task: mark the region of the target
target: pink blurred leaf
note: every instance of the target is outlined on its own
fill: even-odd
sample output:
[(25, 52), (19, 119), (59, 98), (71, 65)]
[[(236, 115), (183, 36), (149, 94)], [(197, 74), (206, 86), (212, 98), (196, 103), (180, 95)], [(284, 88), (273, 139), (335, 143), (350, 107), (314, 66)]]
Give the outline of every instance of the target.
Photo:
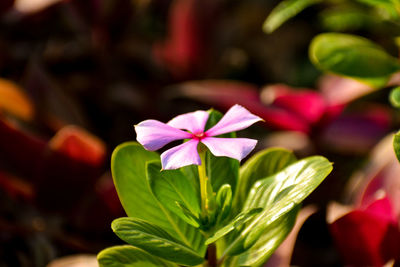
[(96, 191), (99, 196), (109, 209), (114, 216), (118, 216), (119, 215), (124, 214), (124, 212), (112, 179), (111, 173), (108, 172), (102, 176), (96, 183), (95, 187)]
[(333, 106), (346, 104), (362, 96), (370, 93), (374, 91), (375, 89), (368, 85), (360, 82), (356, 80), (335, 75), (328, 74), (330, 75), (324, 75), (319, 81), (319, 88), (322, 94), (331, 107)]
[(319, 94), (310, 90), (304, 90), (297, 91), (285, 85), (275, 85), (266, 87), (262, 92), (260, 97), (258, 88), (253, 85), (239, 82), (219, 80), (205, 80), (203, 81), (196, 81), (180, 84), (175, 93), (180, 96), (195, 99), (220, 109), (226, 109), (235, 104), (239, 104), (245, 107), (251, 112), (259, 116), (265, 120), (266, 125), (274, 128), (304, 132), (308, 133), (312, 125), (322, 118), (326, 109), (325, 102)]
[(63, 1), (64, 0), (15, 0), (14, 7), (17, 11), (24, 13), (34, 13), (42, 10), (56, 3)]
[(393, 134), (390, 134), (381, 140), (374, 148), (371, 153), (366, 166), (361, 170), (351, 177), (349, 184), (348, 193), (350, 199), (353, 199), (356, 204), (362, 207), (368, 206), (372, 202), (378, 197), (387, 196), (391, 201), (396, 216), (400, 218), (400, 181), (399, 176), (400, 170), (400, 166), (395, 155), (392, 144), (393, 138)]
[(80, 254), (79, 255), (75, 255), (65, 256), (54, 260), (50, 262), (47, 266), (48, 267), (99, 267), (99, 266), (96, 255), (92, 255)]
[(375, 201), (365, 209), (361, 209), (355, 210), (345, 215), (334, 222), (330, 226), (333, 237), (341, 253), (346, 264), (357, 266), (382, 266), (390, 260), (399, 258), (400, 254), (400, 234), (397, 223), (393, 221), (393, 217), (387, 215), (392, 213), (392, 207), (389, 198), (384, 198)]
[(362, 154), (368, 152), (383, 136), (389, 132), (391, 125), (391, 110), (383, 106), (364, 105), (360, 111), (347, 112), (329, 123), (323, 130), (320, 138), (323, 145), (337, 152), (341, 153)]
[(302, 208), (297, 217), (296, 222), (293, 228), (290, 233), (282, 244), (278, 248), (264, 266), (265, 267), (290, 267), (290, 262), (297, 236), (302, 226), (307, 219), (313, 214), (317, 211), (317, 207), (310, 205)]
[(174, 75), (179, 77), (193, 71), (200, 63), (203, 55), (203, 43), (201, 29), (201, 23), (198, 10), (196, 4), (199, 3), (195, 0), (176, 0), (172, 2), (169, 13), (168, 22), (168, 36), (164, 43), (155, 45), (153, 52), (156, 59), (163, 63)]
[[(281, 107), (296, 114), (309, 123), (315, 123), (320, 120), (324, 113), (327, 105), (324, 100), (319, 93), (308, 89), (294, 89), (290, 87), (283, 85), (277, 84), (279, 85), (272, 85), (268, 86), (263, 89), (262, 95), (275, 95), (274, 99), (272, 99), (272, 103), (274, 106)], [(273, 93), (269, 93), (268, 91), (273, 91)]]

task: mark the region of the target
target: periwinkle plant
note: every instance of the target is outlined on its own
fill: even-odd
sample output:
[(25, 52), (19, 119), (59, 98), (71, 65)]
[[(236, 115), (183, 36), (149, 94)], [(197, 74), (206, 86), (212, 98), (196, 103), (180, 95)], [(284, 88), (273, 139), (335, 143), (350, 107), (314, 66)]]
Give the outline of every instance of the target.
[[(101, 266), (260, 266), (267, 260), (292, 229), (302, 200), (314, 190), (332, 170), (332, 164), (324, 157), (314, 156), (298, 161), (291, 151), (280, 148), (270, 148), (257, 153), (240, 167), (239, 162), (253, 150), (258, 141), (252, 139), (236, 138), (233, 132), (246, 128), (261, 119), (240, 106), (235, 104), (224, 116), (214, 110), (193, 112), (178, 116), (166, 124), (153, 120), (144, 121), (135, 126), (138, 143), (130, 142), (118, 146), (113, 153), (111, 167), (114, 181), (122, 204), (128, 216), (114, 220), (112, 224), (113, 231), (123, 240), (130, 244), (108, 248), (99, 253), (98, 260)], [(161, 156), (151, 150), (159, 149), (171, 141), (186, 139), (184, 143), (165, 151)]]

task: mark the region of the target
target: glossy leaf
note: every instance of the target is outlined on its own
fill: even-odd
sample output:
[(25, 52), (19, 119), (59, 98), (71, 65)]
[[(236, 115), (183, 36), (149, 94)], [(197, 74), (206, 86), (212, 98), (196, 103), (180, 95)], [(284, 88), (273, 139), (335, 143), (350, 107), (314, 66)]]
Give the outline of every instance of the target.
[(188, 209), (188, 211), (196, 217), (199, 218), (200, 210), (200, 199), (198, 190), (196, 189), (194, 181), (190, 181), (180, 170), (167, 170), (161, 171), (161, 165), (159, 161), (152, 161), (147, 163), (147, 175), (151, 189), (155, 197), (169, 210), (180, 217), (187, 222), (195, 226), (199, 224), (191, 218), (187, 216), (177, 204), (177, 203), (182, 203), (184, 207)]
[(280, 172), (270, 177), (261, 180), (255, 183), (250, 192), (247, 200), (242, 210), (247, 211), (256, 208), (263, 207), (264, 210), (253, 219), (234, 240), (226, 250), (224, 254), (233, 255), (237, 255), (252, 247), (265, 232), (271, 230), (275, 222), (284, 216), (300, 203), (319, 185), (332, 170), (332, 165), (325, 157), (314, 156), (299, 161), (289, 166)]
[(206, 240), (206, 245), (208, 245), (216, 241), (231, 232), (238, 229), (251, 219), (257, 214), (261, 212), (263, 208), (256, 208), (249, 210), (240, 214), (235, 218), (228, 224), (219, 230)]
[(284, 240), (291, 231), (296, 221), (297, 214), (298, 212), (298, 208), (295, 208), (287, 214), (279, 219), (264, 232), (253, 246), (247, 251), (237, 256), (237, 262), (239, 266), (260, 266), (268, 260), (268, 259)]
[(216, 200), (218, 207), (219, 211), (218, 214), (218, 218), (220, 221), (225, 219), (229, 214), (231, 210), (232, 202), (232, 191), (230, 185), (226, 184), (222, 186), (221, 186), (216, 196)]
[(322, 70), (349, 77), (363, 81), (376, 87), (381, 87), (385, 85), (388, 80), (389, 76), (400, 69), (400, 64), (397, 59), (388, 54), (380, 47), (367, 39), (357, 36), (347, 34), (331, 33), (323, 33), (314, 38), (310, 46), (310, 58), (315, 65)]
[(204, 238), (198, 230), (184, 221), (164, 207), (164, 205), (157, 200), (152, 193), (146, 175), (146, 162), (159, 159), (158, 153), (146, 151), (142, 146), (135, 142), (129, 142), (119, 145), (112, 154), (111, 168), (115, 186), (122, 204), (128, 216), (144, 220), (153, 223), (167, 231), (170, 235), (174, 236), (188, 246), (192, 247), (202, 255), (205, 253)]
[(397, 87), (393, 89), (392, 90), (389, 97), (390, 102), (394, 107), (399, 108), (400, 108), (400, 87)]
[(177, 207), (179, 208), (182, 213), (182, 215), (183, 217), (180, 216), (181, 218), (193, 226), (199, 229), (202, 224), (202, 222), (201, 218), (199, 218), (198, 214), (193, 214), (191, 210), (184, 205), (184, 204), (180, 202), (176, 202)]
[(289, 165), (295, 162), (296, 158), (292, 152), (288, 150), (281, 148), (270, 148), (257, 153), (246, 162), (240, 169), (240, 176), (237, 193), (234, 199), (233, 206), (234, 209), (237, 213), (241, 208), (246, 199), (252, 185), (259, 180), (274, 174), (280, 171)]
[(191, 248), (181, 243), (176, 239), (170, 235), (160, 227), (145, 221), (133, 218), (126, 217), (124, 218), (119, 218), (113, 221), (112, 226), (113, 231), (123, 240), (129, 243), (159, 257), (175, 262), (179, 264), (192, 266), (200, 264), (204, 261), (204, 258)]
[(174, 263), (163, 260), (144, 251), (140, 249), (133, 246), (127, 245), (121, 246), (116, 246), (105, 249), (100, 252), (97, 257), (98, 261), (100, 267), (144, 267), (142, 266), (151, 267), (178, 267), (178, 265)]
[(285, 22), (299, 13), (306, 8), (310, 6), (318, 3), (323, 0), (284, 0), (279, 3), (272, 11), (265, 21), (263, 25), (263, 30), (267, 33), (271, 33), (279, 27)]
[(398, 132), (394, 135), (393, 144), (394, 150), (397, 158), (400, 162), (400, 132)]

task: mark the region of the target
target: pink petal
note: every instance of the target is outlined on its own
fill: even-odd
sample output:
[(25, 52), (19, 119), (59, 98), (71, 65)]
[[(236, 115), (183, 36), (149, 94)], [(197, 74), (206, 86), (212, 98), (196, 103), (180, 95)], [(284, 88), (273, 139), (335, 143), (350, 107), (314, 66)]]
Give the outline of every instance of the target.
[(245, 138), (220, 138), (206, 137), (200, 141), (207, 146), (213, 155), (218, 156), (224, 156), (236, 159), (240, 161), (244, 158), (253, 150), (257, 143), (257, 140)]
[(194, 112), (188, 113), (180, 115), (174, 118), (167, 123), (169, 125), (175, 128), (188, 130), (192, 133), (200, 133), (204, 132), (204, 129), (209, 116), (209, 113), (205, 111), (196, 111)]
[(175, 128), (164, 123), (160, 122), (156, 120), (147, 120), (142, 122), (135, 126), (135, 130), (137, 135), (137, 140), (140, 144), (144, 146), (145, 149), (152, 151), (156, 150), (173, 141), (178, 140), (189, 138), (191, 137), (191, 134)]
[(164, 170), (173, 169), (177, 169), (185, 166), (194, 164), (199, 166), (201, 163), (200, 157), (197, 150), (197, 146), (200, 141), (192, 139), (180, 145), (174, 147), (168, 150), (161, 154), (162, 169)]
[(249, 112), (248, 110), (241, 106), (236, 104), (237, 105), (232, 106), (222, 118), (219, 122), (205, 133), (209, 136), (216, 136), (222, 134), (236, 131), (244, 129), (257, 122), (262, 120), (261, 118)]

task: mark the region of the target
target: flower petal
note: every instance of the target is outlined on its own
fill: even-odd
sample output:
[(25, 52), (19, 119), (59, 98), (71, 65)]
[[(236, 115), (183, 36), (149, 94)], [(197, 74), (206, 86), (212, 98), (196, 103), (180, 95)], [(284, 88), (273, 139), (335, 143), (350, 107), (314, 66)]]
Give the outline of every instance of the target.
[(175, 128), (159, 121), (155, 120), (147, 120), (142, 122), (135, 126), (135, 130), (137, 135), (137, 141), (146, 149), (152, 151), (156, 150), (173, 141), (178, 140), (189, 138), (191, 137), (191, 134)]
[(199, 111), (201, 110), (197, 111), (180, 115), (174, 118), (167, 123), (169, 125), (176, 128), (181, 129), (189, 130), (190, 132), (195, 134), (198, 133), (204, 132), (204, 129), (209, 116), (209, 113), (205, 111)]
[(224, 156), (236, 159), (240, 161), (244, 158), (253, 150), (257, 143), (257, 140), (245, 138), (220, 138), (206, 137), (200, 141), (207, 146), (213, 155), (218, 156)]
[(192, 139), (182, 144), (177, 146), (176, 146), (166, 151), (161, 154), (162, 169), (164, 170), (173, 169), (177, 169), (185, 166), (194, 164), (199, 166), (201, 163), (200, 157), (197, 150), (197, 146), (200, 141)]
[(219, 122), (205, 133), (209, 136), (216, 136), (222, 134), (244, 129), (257, 122), (262, 120), (261, 118), (251, 113), (243, 107), (239, 105), (233, 105), (221, 119)]

